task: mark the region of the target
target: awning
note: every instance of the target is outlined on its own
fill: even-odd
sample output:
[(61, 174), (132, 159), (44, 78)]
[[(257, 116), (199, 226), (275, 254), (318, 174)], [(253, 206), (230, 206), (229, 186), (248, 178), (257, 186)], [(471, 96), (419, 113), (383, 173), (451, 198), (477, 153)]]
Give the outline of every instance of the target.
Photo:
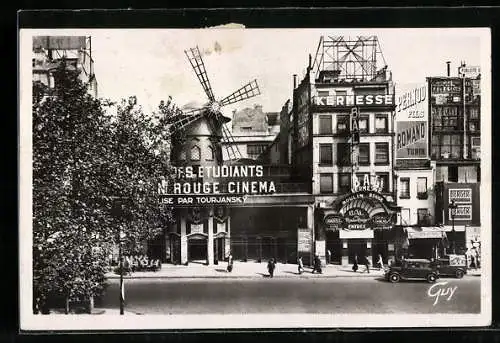
[(440, 239), (446, 237), (446, 234), (441, 227), (406, 227), (405, 229), (408, 235), (408, 239)]

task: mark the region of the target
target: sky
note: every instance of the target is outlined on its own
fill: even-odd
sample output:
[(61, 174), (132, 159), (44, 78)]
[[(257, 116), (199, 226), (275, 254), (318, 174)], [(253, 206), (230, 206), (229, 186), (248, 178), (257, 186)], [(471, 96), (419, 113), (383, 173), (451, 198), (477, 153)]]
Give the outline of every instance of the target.
[(147, 111), (152, 111), (162, 99), (167, 99), (170, 94), (179, 107), (193, 101), (201, 104), (207, 99), (184, 53), (185, 49), (197, 46), (202, 51), (206, 69), (216, 98), (220, 100), (253, 79), (257, 79), (262, 95), (223, 108), (223, 113), (230, 115), (232, 110), (262, 104), (264, 112), (279, 112), (286, 100), (292, 98), (293, 74), (297, 74), (300, 81), (304, 74), (310, 53), (314, 59), (320, 36), (340, 36), (377, 35), (385, 61), (397, 84), (424, 82), (426, 76), (444, 76), (446, 72), (446, 61), (451, 61), (451, 72), (455, 76), (461, 60), (470, 65), (481, 65), (481, 43), (489, 42), (489, 36), (484, 36), (486, 29), (348, 29), (267, 29), (211, 28), (205, 29), (133, 29), (53, 30), (48, 33), (84, 35), (92, 36), (92, 52), (100, 97), (116, 100), (133, 95), (137, 96), (139, 104)]

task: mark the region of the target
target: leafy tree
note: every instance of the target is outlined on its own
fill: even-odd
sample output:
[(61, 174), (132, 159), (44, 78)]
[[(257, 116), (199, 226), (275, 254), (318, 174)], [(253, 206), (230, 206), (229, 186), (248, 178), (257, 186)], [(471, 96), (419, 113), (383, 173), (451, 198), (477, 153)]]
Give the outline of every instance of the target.
[[(106, 256), (105, 249), (99, 249), (117, 241), (118, 225), (122, 225), (128, 240), (134, 242), (156, 236), (170, 219), (168, 209), (159, 209), (155, 195), (159, 175), (168, 175), (168, 154), (161, 147), (167, 137), (165, 127), (164, 114), (155, 120), (146, 116), (136, 104), (134, 98), (120, 102), (116, 116), (107, 113), (102, 103), (87, 93), (87, 87), (78, 77), (78, 71), (68, 69), (64, 60), (53, 73), (55, 84), (51, 90), (39, 83), (33, 83), (33, 265), (34, 297), (43, 299), (59, 295), (66, 300), (66, 312), (71, 301), (91, 299), (104, 291), (105, 286)], [(127, 199), (127, 217), (115, 218), (111, 210), (117, 199)]]

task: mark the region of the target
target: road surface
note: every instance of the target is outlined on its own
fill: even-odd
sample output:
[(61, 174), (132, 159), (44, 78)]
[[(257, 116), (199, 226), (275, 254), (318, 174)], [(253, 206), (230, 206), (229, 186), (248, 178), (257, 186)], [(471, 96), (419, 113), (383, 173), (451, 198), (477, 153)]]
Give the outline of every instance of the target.
[[(125, 288), (126, 310), (144, 314), (193, 314), (270, 313), (363, 313), (380, 314), (403, 313), (480, 313), (480, 277), (467, 276), (462, 279), (441, 279), (433, 285), (423, 281), (405, 281), (395, 284), (389, 283), (379, 278), (364, 278), (344, 277), (317, 279), (279, 279), (275, 278), (249, 279), (137, 279), (126, 280)], [(119, 308), (119, 280), (109, 280), (109, 286), (103, 298), (96, 306), (106, 308)]]

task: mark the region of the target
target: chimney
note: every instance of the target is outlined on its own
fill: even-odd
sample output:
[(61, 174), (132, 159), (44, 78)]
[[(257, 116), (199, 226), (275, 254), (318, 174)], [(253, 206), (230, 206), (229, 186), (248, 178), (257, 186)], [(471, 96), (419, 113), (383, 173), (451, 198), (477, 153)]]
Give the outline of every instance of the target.
[(309, 54), (309, 58), (308, 69), (309, 71), (312, 67), (312, 56), (313, 55)]
[(450, 77), (450, 63), (452, 62), (448, 61), (446, 62), (447, 66), (447, 77)]
[(293, 89), (296, 89), (297, 85), (297, 74), (293, 74)]

